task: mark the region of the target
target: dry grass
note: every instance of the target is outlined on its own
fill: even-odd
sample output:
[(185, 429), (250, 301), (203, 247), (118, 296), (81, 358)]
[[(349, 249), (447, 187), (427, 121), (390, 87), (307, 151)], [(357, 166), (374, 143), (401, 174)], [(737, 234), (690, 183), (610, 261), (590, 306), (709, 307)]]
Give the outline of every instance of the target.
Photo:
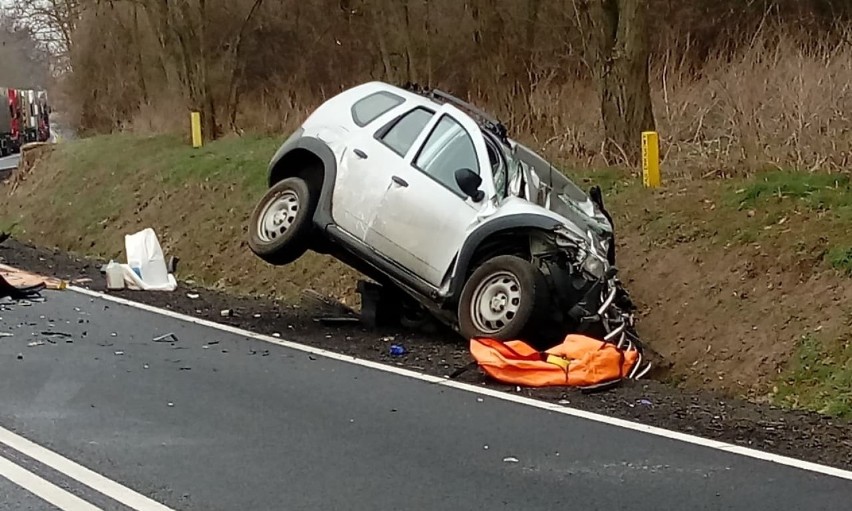
[[(667, 177), (688, 179), (740, 175), (771, 167), (809, 171), (841, 171), (848, 167), (852, 152), (852, 50), (848, 44), (834, 45), (802, 42), (795, 37), (776, 31), (756, 36), (750, 45), (733, 55), (718, 54), (710, 58), (697, 75), (673, 53), (657, 58), (651, 71), (655, 110)], [(553, 158), (572, 167), (595, 168), (617, 166), (619, 162), (605, 161), (602, 154), (603, 139), (596, 88), (587, 81), (564, 82), (551, 73), (531, 74), (525, 87), (488, 83), (474, 84), (468, 98), (497, 113), (520, 139), (537, 147)], [(313, 108), (338, 90), (302, 90), (295, 79), (281, 82), (280, 88), (243, 97), (237, 123), (244, 132), (283, 133), (297, 125)], [(133, 127), (144, 126), (142, 133), (170, 126), (169, 122), (151, 122), (152, 112), (147, 112)], [(165, 108), (174, 113), (173, 104)]]

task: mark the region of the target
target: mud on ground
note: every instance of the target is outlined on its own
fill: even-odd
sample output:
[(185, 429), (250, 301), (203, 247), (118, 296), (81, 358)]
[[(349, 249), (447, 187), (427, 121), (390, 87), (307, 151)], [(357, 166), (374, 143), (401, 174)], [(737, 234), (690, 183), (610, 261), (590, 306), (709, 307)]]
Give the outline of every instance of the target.
[[(607, 392), (589, 395), (562, 389), (516, 389), (489, 381), (476, 369), (461, 375), (460, 380), (538, 399), (744, 446), (848, 469), (852, 468), (852, 425), (848, 422), (810, 413), (785, 411), (770, 405), (753, 404), (739, 399), (728, 399), (712, 392), (688, 391), (655, 381), (630, 382)], [(426, 335), (394, 330), (369, 331), (358, 325), (331, 327), (315, 322), (314, 318), (320, 311), (304, 309), (264, 300), (235, 297), (224, 292), (197, 288), (190, 284), (182, 283), (174, 293), (117, 292), (118, 296), (197, 317), (269, 335), (278, 334), (285, 339), (337, 352), (440, 376), (446, 376), (471, 361), (465, 342), (452, 335)], [(73, 257), (61, 251), (40, 249), (14, 240), (9, 240), (0, 247), (0, 262), (26, 269), (71, 280), (83, 277), (93, 280), (83, 286), (104, 292), (105, 283), (99, 269), (104, 262)], [(391, 343), (402, 343), (409, 352), (404, 357), (390, 357), (388, 350)], [(222, 317), (221, 310), (233, 310), (233, 316)], [(198, 293), (198, 298), (189, 298), (190, 293)]]

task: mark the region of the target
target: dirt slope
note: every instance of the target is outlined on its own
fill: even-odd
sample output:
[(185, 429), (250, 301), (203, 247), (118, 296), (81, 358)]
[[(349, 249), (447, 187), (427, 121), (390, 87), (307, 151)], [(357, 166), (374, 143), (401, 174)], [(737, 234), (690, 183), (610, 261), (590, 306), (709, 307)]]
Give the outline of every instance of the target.
[[(646, 191), (633, 179), (615, 179), (612, 172), (586, 173), (605, 185), (619, 236), (619, 262), (628, 288), (642, 307), (639, 332), (672, 363), (668, 378), (675, 382), (761, 399), (772, 397), (791, 404), (848, 415), (852, 409), (843, 384), (852, 354), (845, 350), (852, 282), (846, 275), (852, 266), (852, 235), (846, 232), (852, 215), (848, 178), (816, 174), (774, 172), (747, 180), (716, 180), (669, 183), (660, 191)], [(353, 303), (355, 274), (333, 260), (312, 254), (288, 268), (270, 269), (251, 255), (245, 243), (248, 214), (265, 187), (265, 165), (280, 141), (262, 138), (224, 139), (196, 152), (173, 137), (109, 136), (83, 140), (43, 150), (27, 158), (27, 170), (0, 190), (0, 226), (15, 224), (16, 234), (35, 243), (104, 258), (123, 258), (123, 235), (150, 226), (156, 230), (166, 251), (181, 258), (179, 277), (248, 295), (265, 295), (292, 301), (305, 286)], [(576, 177), (587, 187), (592, 180)]]

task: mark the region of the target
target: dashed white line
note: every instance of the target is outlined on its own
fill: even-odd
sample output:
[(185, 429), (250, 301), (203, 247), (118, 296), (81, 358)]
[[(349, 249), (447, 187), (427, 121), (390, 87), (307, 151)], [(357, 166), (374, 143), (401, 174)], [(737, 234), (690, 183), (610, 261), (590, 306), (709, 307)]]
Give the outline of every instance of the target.
[[(0, 426), (0, 442), (38, 462), (57, 471), (74, 480), (96, 491), (137, 511), (174, 511), (169, 508), (157, 502), (111, 480), (75, 462), (41, 446)], [(66, 507), (61, 509), (87, 510), (98, 508), (92, 507), (86, 508)], [(0, 475), (5, 475), (3, 469), (4, 465), (0, 463)], [(22, 486), (19, 482), (12, 481)]]
[(79, 287), (69, 285), (68, 289), (78, 293), (190, 323), (316, 355), (452, 388), (587, 420), (725, 452), (852, 481), (852, 471), (832, 467), (687, 434), (603, 415), (565, 406), (445, 379), (430, 375), (333, 352), (314, 347), (261, 334), (163, 309)]
[(6, 478), (11, 482), (43, 500), (64, 511), (100, 511), (100, 509), (29, 471), (0, 456), (0, 477)]

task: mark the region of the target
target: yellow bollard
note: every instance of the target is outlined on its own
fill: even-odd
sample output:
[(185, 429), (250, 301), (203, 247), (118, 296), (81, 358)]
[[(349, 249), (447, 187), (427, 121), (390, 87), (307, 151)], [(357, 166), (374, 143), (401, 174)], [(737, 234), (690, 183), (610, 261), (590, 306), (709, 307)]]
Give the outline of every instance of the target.
[(201, 119), (200, 112), (191, 112), (191, 123), (192, 143), (194, 148), (199, 148), (203, 145), (201, 125)]
[(648, 131), (642, 133), (642, 154), (643, 176), (643, 182), (645, 187), (655, 188), (661, 186), (659, 147), (659, 137), (657, 132)]

